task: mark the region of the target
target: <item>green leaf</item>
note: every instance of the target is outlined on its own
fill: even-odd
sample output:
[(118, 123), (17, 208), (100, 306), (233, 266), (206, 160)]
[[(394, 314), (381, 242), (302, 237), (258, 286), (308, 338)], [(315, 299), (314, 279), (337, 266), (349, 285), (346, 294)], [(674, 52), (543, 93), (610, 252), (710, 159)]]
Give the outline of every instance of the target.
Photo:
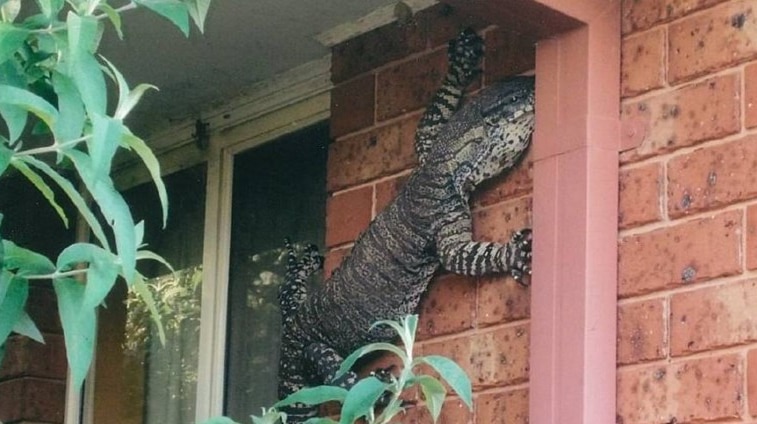
[(373, 409), (374, 405), (384, 392), (388, 386), (375, 377), (371, 376), (360, 380), (357, 384), (350, 389), (346, 397), (341, 411), (340, 424), (351, 424), (359, 418), (370, 414)]
[(57, 15), (62, 8), (65, 0), (36, 0), (41, 12), (50, 20), (57, 16)]
[(20, 157), (18, 159), (38, 169), (55, 182), (64, 192), (76, 207), (80, 214), (84, 217), (92, 232), (98, 241), (105, 249), (110, 250), (110, 246), (100, 223), (91, 210), (84, 199), (71, 182), (59, 174), (45, 163), (30, 156)]
[(21, 318), (28, 295), (28, 284), (25, 279), (18, 277), (13, 277), (9, 278), (0, 278), (0, 285), (8, 285), (5, 287), (0, 287), (0, 291), (5, 291), (5, 295), (3, 300), (0, 304), (0, 341), (4, 342), (15, 326), (17, 321)]
[(85, 378), (92, 360), (94, 348), (96, 329), (96, 314), (94, 308), (83, 308), (83, 302), (85, 295), (85, 285), (70, 278), (56, 279), (53, 283), (58, 300), (59, 313), (64, 333), (67, 357), (74, 387), (78, 390), (81, 386)]
[[(20, 137), (26, 125), (28, 112), (25, 109), (14, 105), (4, 104), (0, 106), (0, 116), (5, 122), (8, 129), (8, 137), (9, 141), (14, 142)], [(0, 62), (0, 84), (16, 87), (23, 90), (27, 84), (27, 76), (17, 60), (8, 60), (4, 62)]]
[(100, 66), (93, 53), (96, 48), (99, 38), (98, 21), (92, 17), (82, 17), (70, 12), (67, 19), (68, 33), (68, 51), (65, 57), (68, 68), (66, 73), (75, 83), (87, 111), (90, 115), (95, 114), (105, 115), (106, 109), (106, 85)]
[(22, 311), (21, 315), (16, 322), (12, 330), (13, 331), (21, 335), (28, 337), (33, 340), (38, 342), (44, 344), (44, 339), (42, 335), (37, 327), (29, 316), (25, 311)]
[(19, 13), (21, 6), (21, 0), (5, 0), (0, 8), (0, 15), (4, 22), (14, 22)]
[(330, 418), (324, 417), (314, 417), (305, 421), (304, 424), (339, 424), (334, 420)]
[(342, 361), (340, 367), (335, 376), (337, 378), (343, 375), (350, 370), (357, 360), (369, 353), (382, 350), (391, 352), (393, 353), (402, 359), (403, 363), (407, 361), (407, 355), (401, 348), (389, 343), (374, 343), (359, 348)]
[(170, 21), (180, 29), (185, 36), (189, 36), (189, 12), (187, 8), (187, 5), (177, 0), (135, 0), (136, 4), (143, 6), (157, 13)]
[(41, 97), (34, 94), (26, 90), (8, 85), (0, 84), (0, 104), (16, 106), (28, 111), (40, 118), (49, 128), (54, 128), (58, 117), (58, 112), (55, 107)]
[(172, 274), (176, 274), (176, 272), (170, 263), (166, 259), (154, 252), (147, 250), (138, 250), (136, 253), (136, 257), (137, 261), (142, 260), (153, 260), (158, 262), (165, 266)]
[(142, 299), (149, 311), (152, 319), (158, 329), (159, 338), (162, 344), (165, 344), (165, 333), (160, 314), (157, 308), (155, 300), (146, 283), (144, 277), (139, 273), (137, 273), (133, 283), (129, 288)]
[(7, 270), (14, 271), (18, 277), (49, 275), (55, 272), (55, 266), (48, 258), (40, 254), (18, 246), (9, 240), (2, 240), (4, 255), (3, 267)]
[(129, 207), (119, 192), (114, 188), (113, 183), (108, 175), (96, 174), (90, 157), (82, 152), (74, 150), (67, 153), (67, 157), (71, 159), (81, 178), (106, 219), (112, 227), (118, 255), (122, 266), (121, 274), (127, 282), (127, 284), (131, 284), (135, 276), (136, 256), (135, 244), (136, 238), (135, 225)]
[(85, 124), (86, 116), (83, 102), (74, 82), (67, 76), (58, 72), (54, 72), (52, 76), (53, 86), (58, 99), (58, 108), (60, 116), (56, 126), (53, 130), (55, 136), (59, 143), (70, 141), (80, 138)]
[(12, 24), (4, 22), (0, 22), (0, 63), (10, 59), (15, 53), (24, 43), (30, 32)]
[(92, 122), (92, 137), (88, 140), (89, 154), (91, 161), (91, 177), (98, 180), (104, 179), (109, 175), (113, 158), (118, 148), (125, 130), (123, 124), (117, 120), (110, 117), (95, 113), (90, 115)]
[(424, 375), (417, 378), (417, 380), (421, 388), (426, 405), (431, 413), (434, 422), (436, 422), (441, 412), (442, 406), (447, 393), (445, 387), (436, 379), (430, 376)]
[(237, 422), (227, 417), (214, 417), (202, 422), (204, 423), (201, 424), (238, 424)]
[(122, 23), (120, 14), (112, 7), (106, 3), (100, 3), (97, 8), (101, 11), (104, 12), (113, 25), (120, 40), (123, 40)]
[(41, 193), (56, 212), (61, 219), (65, 227), (68, 228), (69, 222), (64, 210), (56, 201), (54, 192), (42, 178), (30, 168), (27, 165), (24, 161), (16, 158), (11, 158), (11, 165), (23, 174)]
[(161, 177), (161, 173), (160, 164), (153, 152), (142, 139), (133, 135), (127, 130), (124, 134), (124, 143), (139, 156), (147, 168), (155, 185), (163, 211), (163, 229), (166, 226), (168, 214), (168, 201), (167, 192), (163, 181)]
[(472, 393), (471, 384), (469, 379), (465, 372), (460, 366), (450, 359), (442, 356), (434, 355), (417, 358), (417, 362), (423, 362), (431, 366), (450, 386), (460, 397), (470, 409), (472, 406)]
[(58, 257), (57, 264), (58, 272), (65, 272), (82, 263), (88, 264), (86, 275), (84, 298), (81, 305), (85, 308), (95, 308), (101, 304), (115, 283), (118, 272), (117, 257), (100, 247), (86, 243), (76, 243), (63, 250)]
[(195, 24), (200, 30), (202, 32), (204, 32), (204, 24), (211, 1), (212, 0), (183, 0), (183, 1), (187, 8)]
[(348, 391), (344, 388), (333, 386), (321, 385), (323, 386), (311, 387), (307, 387), (297, 391), (288, 396), (284, 399), (274, 404), (276, 408), (284, 406), (288, 406), (296, 403), (300, 403), (308, 405), (316, 405), (331, 401), (336, 401), (343, 402), (347, 395)]
[(4, 144), (0, 143), (0, 175), (2, 175), (8, 167), (11, 161), (13, 155), (13, 151), (7, 148)]
[(119, 90), (118, 103), (113, 117), (119, 120), (123, 120), (136, 105), (139, 101), (144, 93), (149, 89), (158, 89), (154, 86), (149, 84), (139, 84), (134, 90), (130, 90), (128, 84), (120, 71), (109, 61), (105, 57), (101, 58), (105, 61), (116, 84)]

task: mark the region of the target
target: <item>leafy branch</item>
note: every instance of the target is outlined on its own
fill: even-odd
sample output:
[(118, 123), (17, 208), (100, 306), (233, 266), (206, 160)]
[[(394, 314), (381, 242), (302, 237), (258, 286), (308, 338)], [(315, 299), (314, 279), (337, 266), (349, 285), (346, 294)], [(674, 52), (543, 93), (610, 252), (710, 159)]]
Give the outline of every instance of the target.
[[(315, 405), (335, 401), (342, 403), (339, 421), (325, 417), (317, 417), (306, 420), (305, 424), (350, 424), (363, 420), (369, 424), (388, 424), (399, 414), (405, 412), (406, 407), (401, 398), (402, 392), (419, 385), (425, 406), (430, 412), (435, 423), (438, 419), (448, 390), (439, 379), (429, 375), (417, 374), (415, 370), (422, 365), (430, 366), (458, 395), (468, 408), (472, 408), (472, 391), (470, 381), (464, 371), (453, 361), (445, 357), (434, 355), (418, 357), (412, 356), (418, 319), (417, 315), (409, 315), (397, 321), (379, 321), (370, 328), (382, 325), (390, 326), (397, 332), (404, 348), (388, 343), (373, 343), (360, 348), (344, 359), (335, 378), (339, 378), (351, 369), (358, 360), (369, 353), (382, 351), (391, 353), (401, 360), (402, 368), (398, 376), (391, 375), (388, 380), (372, 375), (359, 381), (350, 389), (325, 385), (301, 389), (267, 409), (263, 409), (261, 416), (251, 416), (253, 424), (286, 424), (287, 416), (280, 408), (296, 404)], [(234, 420), (224, 417), (218, 417), (207, 421), (203, 424), (233, 424)], [(381, 402), (387, 393), (390, 399), (385, 403)]]
[[(119, 278), (124, 280), (132, 292), (142, 298), (161, 332), (159, 313), (144, 278), (137, 269), (137, 262), (144, 259), (166, 262), (158, 255), (143, 248), (144, 224), (135, 222), (123, 197), (116, 189), (110, 174), (114, 157), (119, 151), (139, 157), (148, 170), (158, 193), (165, 227), (168, 211), (168, 200), (157, 158), (145, 142), (129, 130), (124, 121), (146, 92), (156, 87), (144, 83), (131, 88), (119, 70), (97, 51), (107, 23), (122, 37), (122, 13), (139, 8), (146, 8), (162, 16), (189, 36), (190, 18), (201, 31), (211, 0), (134, 0), (114, 8), (107, 0), (35, 0), (35, 11), (20, 9), (34, 6), (21, 0), (0, 0), (0, 117), (5, 125), (0, 131), (0, 176), (12, 170), (22, 175), (46, 198), (65, 226), (69, 226), (69, 218), (56, 197), (62, 191), (90, 228), (93, 241), (73, 244), (62, 250), (54, 260), (0, 237), (0, 361), (7, 336), (14, 332), (42, 342), (42, 335), (24, 309), (28, 297), (30, 280), (51, 280), (58, 299), (59, 313), (64, 332), (68, 360), (75, 385), (80, 386), (90, 366), (94, 348), (95, 312)], [(108, 108), (108, 85), (114, 86), (118, 94), (113, 111)], [(61, 168), (72, 168), (76, 175), (72, 180), (61, 173)], [(49, 143), (41, 146), (28, 142), (45, 138)]]

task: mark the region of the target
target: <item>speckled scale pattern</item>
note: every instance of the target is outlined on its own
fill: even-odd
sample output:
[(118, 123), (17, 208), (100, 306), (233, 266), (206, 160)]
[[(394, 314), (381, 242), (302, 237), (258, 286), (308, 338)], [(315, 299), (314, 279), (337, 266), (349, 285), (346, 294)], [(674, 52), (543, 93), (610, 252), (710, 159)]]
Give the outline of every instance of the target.
[[(322, 263), (314, 248), (308, 249), (298, 258), (291, 247), (286, 280), (280, 290), (283, 329), (279, 371), (279, 394), (282, 398), (303, 387), (326, 383), (350, 388), (358, 379), (352, 372), (335, 380), (335, 373), (344, 357), (357, 348), (371, 342), (393, 340), (393, 331), (383, 327), (368, 329), (377, 320), (394, 319), (416, 312), (422, 294), (439, 268), (460, 274), (475, 276), (491, 273), (506, 273), (522, 284), (527, 285), (531, 271), (531, 232), (527, 229), (516, 232), (507, 244), (472, 240), (469, 195), (479, 183), (514, 167), (529, 146), (534, 123), (534, 78), (517, 76), (484, 89), (461, 109), (460, 103), (464, 90), (476, 77), (483, 52), (483, 40), (471, 30), (466, 30), (449, 43), (449, 69), (444, 81), (420, 121), (416, 136), (416, 148), (419, 164), (397, 196), (371, 223), (356, 241), (351, 253), (324, 284), (307, 293), (306, 280)], [(302, 422), (318, 413), (316, 408), (296, 405), (287, 409), (290, 423)]]

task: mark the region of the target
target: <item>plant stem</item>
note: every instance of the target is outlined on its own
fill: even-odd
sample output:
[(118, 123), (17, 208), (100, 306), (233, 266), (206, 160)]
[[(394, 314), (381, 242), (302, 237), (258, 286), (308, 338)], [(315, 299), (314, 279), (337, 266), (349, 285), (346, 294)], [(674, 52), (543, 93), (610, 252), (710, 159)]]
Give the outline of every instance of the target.
[(47, 147), (34, 148), (19, 152), (14, 155), (18, 156), (29, 156), (47, 153), (53, 153), (57, 152), (62, 149), (75, 146), (76, 145), (91, 138), (92, 137), (88, 135), (80, 138), (60, 143), (55, 142)]
[(38, 275), (24, 276), (25, 279), (30, 280), (43, 280), (61, 278), (70, 277), (85, 274), (88, 270), (88, 268), (83, 268), (81, 269), (76, 269), (68, 271), (62, 272), (55, 272), (50, 274), (42, 275)]

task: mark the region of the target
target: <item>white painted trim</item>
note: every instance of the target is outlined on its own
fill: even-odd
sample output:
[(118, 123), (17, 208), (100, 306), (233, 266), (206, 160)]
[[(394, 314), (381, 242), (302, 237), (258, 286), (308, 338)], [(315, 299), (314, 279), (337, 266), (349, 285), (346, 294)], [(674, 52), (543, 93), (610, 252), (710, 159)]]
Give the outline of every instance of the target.
[(401, 2), (406, 6), (409, 7), (413, 14), (432, 6), (438, 3), (438, 0), (402, 0), (395, 4), (388, 5), (380, 8), (354, 21), (342, 24), (320, 33), (315, 36), (316, 40), (326, 47), (332, 47), (343, 42), (367, 32), (394, 22), (397, 18), (395, 10)]
[[(156, 155), (161, 159), (162, 174), (166, 175), (209, 160), (207, 154), (194, 146), (193, 137), (196, 119), (200, 118), (209, 125), (210, 137), (213, 139), (246, 123), (260, 119), (275, 112), (311, 99), (317, 95), (329, 93), (333, 86), (330, 79), (331, 54), (307, 63), (249, 87), (237, 97), (224, 104), (202, 112), (200, 116), (192, 117), (158, 132), (147, 138), (148, 144)], [(125, 188), (149, 181), (149, 175), (136, 158), (117, 165), (113, 175), (119, 188)], [(226, 143), (234, 143), (238, 141), (229, 137), (223, 137)]]

